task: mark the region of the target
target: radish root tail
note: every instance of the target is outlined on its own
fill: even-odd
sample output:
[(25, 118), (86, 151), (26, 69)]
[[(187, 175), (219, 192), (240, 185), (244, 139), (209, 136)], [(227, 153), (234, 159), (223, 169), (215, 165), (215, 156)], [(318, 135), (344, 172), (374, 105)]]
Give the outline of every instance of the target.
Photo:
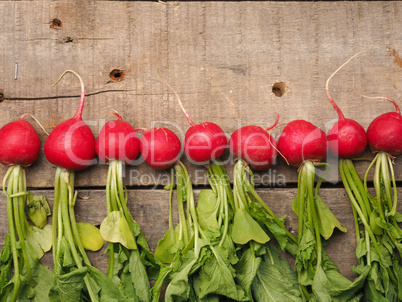
[(400, 109), (397, 103), (393, 100), (387, 97), (380, 96), (376, 96), (374, 97), (365, 95), (361, 93), (357, 90), (355, 86), (355, 82), (354, 77), (352, 77), (353, 83), (353, 89), (356, 93), (362, 97), (369, 99), (381, 99), (386, 100), (392, 103), (395, 107), (396, 113), (400, 114)]
[(214, 87), (214, 79), (216, 76), (217, 75), (204, 66), (200, 64), (193, 58), (191, 58), (192, 60), (200, 69), (205, 71), (206, 75), (209, 75), (209, 77), (208, 81), (211, 85), (213, 89), (215, 89), (227, 100), (229, 104), (236, 116), (239, 116), (239, 111), (236, 107), (233, 101), (218, 87)]
[(74, 71), (72, 70), (65, 70), (59, 78), (53, 85), (52, 83), (52, 87), (59, 83), (60, 81), (66, 73), (72, 73), (77, 76), (80, 82), (81, 88), (81, 94), (80, 103), (77, 111), (74, 117), (73, 118), (77, 119), (81, 119), (84, 105), (85, 95), (85, 90), (83, 81), (80, 75)]
[(334, 101), (329, 91), (329, 83), (333, 76), (341, 69), (346, 65), (353, 59), (357, 56), (365, 52), (369, 52), (376, 53), (380, 51), (368, 50), (362, 50), (351, 57), (337, 69), (335, 70), (327, 80), (326, 83), (326, 93), (329, 100), (336, 112), (337, 112), (339, 119), (344, 119), (344, 116), (342, 112), (335, 102)]
[(266, 131), (270, 130), (276, 127), (278, 123), (279, 119), (279, 112), (277, 107), (274, 101), (273, 100), (272, 95), (263, 87), (251, 81), (249, 81), (251, 84), (259, 88), (264, 90), (269, 97), (271, 103), (275, 109), (276, 113), (276, 119), (273, 125), (265, 128), (263, 129)]
[(122, 121), (123, 120), (121, 116), (118, 112), (118, 111), (114, 109), (111, 109), (106, 113), (115, 115), (118, 119), (120, 121)]
[(164, 79), (159, 70), (158, 68), (157, 70), (158, 74), (161, 79), (174, 93), (176, 97), (180, 107), (182, 111), (189, 123), (191, 127), (195, 126), (195, 125), (192, 121), (189, 115), (185, 109), (178, 94), (168, 82)]
[(48, 137), (49, 134), (45, 129), (41, 123), (32, 115), (28, 113), (24, 114), (23, 114), (20, 119), (22, 119), (20, 120), (24, 119), (25, 116), (28, 116), (32, 118), (39, 126), (44, 132)]
[(273, 145), (270, 139), (269, 141), (270, 145), (277, 151), (279, 155), (283, 158), (287, 165), (289, 165), (289, 163), (285, 156), (284, 156), (276, 146), (274, 146), (274, 143)]

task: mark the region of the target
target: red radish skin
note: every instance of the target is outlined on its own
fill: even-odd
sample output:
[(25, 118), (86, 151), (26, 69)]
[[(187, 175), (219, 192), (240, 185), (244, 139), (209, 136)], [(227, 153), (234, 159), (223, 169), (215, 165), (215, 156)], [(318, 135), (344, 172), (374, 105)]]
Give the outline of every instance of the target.
[(81, 85), (81, 97), (78, 109), (74, 117), (63, 122), (56, 126), (49, 135), (45, 143), (44, 152), (47, 159), (50, 163), (68, 170), (81, 170), (86, 168), (95, 163), (95, 138), (90, 128), (82, 119), (82, 114), (85, 98), (85, 93), (83, 81), (79, 75), (73, 71), (68, 70), (64, 72), (56, 83), (63, 77), (65, 73), (70, 72), (74, 74), (79, 78)]
[(367, 137), (366, 132), (360, 124), (354, 120), (345, 118), (342, 112), (333, 99), (329, 91), (329, 83), (332, 77), (343, 67), (347, 64), (355, 57), (363, 52), (363, 51), (356, 54), (338, 68), (328, 79), (326, 83), (326, 92), (329, 100), (338, 115), (338, 121), (329, 129), (327, 137), (328, 139), (328, 146), (331, 153), (339, 158), (352, 158), (358, 156), (363, 153), (367, 145)]
[(266, 170), (275, 162), (277, 155), (277, 144), (274, 138), (265, 130), (261, 127), (257, 126), (244, 126), (235, 131), (231, 136), (229, 143), (229, 147), (231, 152), (234, 156), (243, 160), (255, 171), (261, 171)]
[(128, 164), (134, 161), (138, 156), (140, 149), (140, 142), (137, 134), (132, 126), (127, 122), (123, 121), (122, 117), (116, 113), (112, 113), (117, 116), (117, 120), (107, 122), (102, 129), (96, 142), (96, 153), (101, 161), (106, 163), (110, 160), (121, 160)]
[(367, 144), (367, 137), (366, 132), (362, 126), (359, 123), (352, 119), (340, 118), (330, 129), (327, 134), (328, 142), (328, 146), (331, 153), (340, 158), (352, 158), (358, 156), (363, 153), (366, 148)]
[(39, 155), (41, 144), (39, 136), (34, 127), (28, 122), (24, 120), (24, 115), (17, 121), (11, 122), (3, 126), (0, 130), (0, 164), (7, 166), (18, 165), (25, 166), (29, 166), (35, 162)]
[(184, 146), (184, 151), (189, 160), (193, 163), (198, 164), (208, 164), (209, 162), (217, 160), (225, 151), (227, 147), (227, 137), (221, 127), (214, 123), (210, 122), (205, 122), (197, 125), (193, 123), (189, 115), (185, 109), (177, 92), (173, 88), (161, 75), (158, 70), (159, 75), (164, 83), (173, 91), (176, 96), (178, 103), (190, 126), (185, 135)]
[(163, 170), (171, 167), (176, 164), (179, 160), (181, 151), (181, 143), (179, 139), (175, 133), (170, 130), (166, 128), (154, 128), (150, 130), (144, 129), (136, 129), (144, 131), (144, 133), (140, 141), (140, 151), (142, 156), (149, 166), (156, 169)]
[(225, 151), (227, 147), (227, 138), (223, 130), (217, 124), (208, 122), (196, 125), (190, 122), (191, 126), (186, 133), (184, 143), (184, 150), (188, 158), (193, 162), (201, 164), (206, 164), (211, 161), (218, 159)]
[(327, 143), (327, 138), (325, 134), (322, 130), (311, 123), (304, 120), (295, 120), (287, 124), (279, 138), (278, 143), (278, 149), (281, 154), (291, 166), (298, 167), (305, 161), (308, 160), (319, 162), (325, 159), (328, 150)]
[(370, 124), (367, 130), (368, 142), (370, 147), (373, 152), (378, 152), (382, 151), (396, 157), (402, 154), (402, 119), (398, 105), (392, 100), (388, 99), (393, 102), (396, 108), (396, 112), (391, 112), (383, 114), (374, 119)]

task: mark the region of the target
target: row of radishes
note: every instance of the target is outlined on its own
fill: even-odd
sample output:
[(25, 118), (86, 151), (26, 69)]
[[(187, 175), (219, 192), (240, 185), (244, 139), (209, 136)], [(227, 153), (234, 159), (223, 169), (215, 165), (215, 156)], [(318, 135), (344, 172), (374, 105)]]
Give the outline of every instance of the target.
[[(141, 128), (135, 129), (115, 113), (118, 119), (107, 123), (102, 129), (96, 142), (92, 132), (82, 119), (85, 95), (83, 81), (74, 71), (68, 71), (77, 75), (81, 83), (81, 100), (76, 115), (55, 127), (46, 140), (44, 150), (46, 158), (57, 167), (55, 186), (55, 198), (53, 208), (53, 255), (55, 263), (55, 273), (59, 276), (68, 272), (60, 260), (64, 252), (63, 245), (67, 244), (78, 269), (83, 269), (82, 260), (89, 268), (91, 265), (79, 237), (73, 211), (76, 195), (74, 191), (74, 171), (83, 169), (93, 164), (96, 153), (103, 162), (118, 161), (132, 162), (141, 153), (145, 161), (152, 167), (158, 169), (166, 169), (179, 163), (181, 144), (179, 138), (167, 128), (156, 128), (149, 130)], [(355, 121), (345, 118), (329, 94), (328, 83), (332, 76), (327, 80), (327, 94), (340, 118), (329, 131), (327, 137), (324, 132), (307, 121), (298, 120), (287, 123), (277, 143), (267, 132), (277, 125), (278, 117), (273, 126), (264, 129), (257, 126), (245, 126), (234, 132), (229, 141), (229, 147), (232, 154), (255, 170), (267, 170), (275, 160), (278, 152), (291, 166), (302, 167), (299, 179), (310, 173), (309, 170), (323, 160), (327, 153), (327, 148), (340, 158), (354, 158), (364, 151), (368, 142), (373, 152), (383, 152), (390, 156), (402, 155), (402, 119), (396, 102), (389, 100), (395, 105), (396, 111), (379, 116), (371, 123), (366, 133), (362, 126)], [(39, 155), (40, 140), (32, 125), (24, 120), (25, 114), (20, 120), (8, 124), (0, 129), (0, 163), (7, 166), (30, 166)], [(196, 125), (192, 122), (176, 93), (180, 105), (190, 124), (184, 140), (184, 152), (193, 162), (205, 164), (218, 159), (225, 151), (228, 143), (224, 132), (218, 125), (208, 122)], [(117, 194), (110, 194), (108, 204), (108, 219), (125, 226), (123, 219), (127, 224), (127, 229), (135, 233), (126, 205), (124, 194), (121, 189)], [(313, 191), (314, 177), (306, 176), (308, 185), (300, 187), (301, 197), (296, 203), (299, 219), (299, 228), (298, 241), (302, 240), (305, 227), (303, 220), (303, 211), (315, 207), (307, 197), (305, 204), (302, 199)], [(21, 215), (21, 209), (16, 209), (15, 213), (10, 212), (9, 220), (15, 221), (9, 227), (12, 249), (17, 251), (17, 231), (20, 241), (24, 236), (18, 219)], [(306, 224), (310, 223), (316, 227), (317, 253), (321, 255), (320, 237), (328, 237), (319, 229), (316, 215), (308, 212), (309, 220)], [(95, 289), (91, 278), (96, 279), (97, 273), (83, 277), (90, 299), (96, 301)], [(13, 289), (12, 300), (16, 299), (21, 290), (17, 282)], [(128, 234), (124, 241), (128, 245), (136, 243)], [(14, 192), (7, 196), (11, 198), (25, 194), (25, 188), (22, 193)], [(14, 261), (14, 271), (19, 273), (18, 261)], [(136, 130), (145, 132), (139, 141)], [(113, 212), (121, 212), (118, 220)], [(24, 266), (28, 268), (29, 262), (26, 258)], [(111, 188), (120, 184), (111, 182)], [(25, 183), (23, 176), (19, 177), (21, 182)], [(114, 253), (108, 259), (113, 262)], [(395, 201), (391, 208), (397, 207)], [(113, 195), (121, 195), (120, 199)]]
[[(244, 159), (254, 170), (266, 170), (275, 161), (278, 149), (288, 164), (298, 166), (306, 159), (321, 161), (326, 157), (327, 139), (319, 129), (304, 121), (294, 121), (287, 124), (277, 144), (267, 131), (275, 127), (278, 121), (279, 114), (275, 124), (264, 129), (257, 126), (245, 126), (232, 133), (229, 143), (230, 151), (235, 157)], [(165, 128), (156, 128), (149, 130), (142, 128), (135, 129), (115, 113), (118, 119), (107, 124), (101, 131), (96, 144), (96, 153), (103, 162), (107, 162), (114, 157), (129, 163), (135, 159), (140, 151), (146, 162), (152, 167), (158, 169), (165, 169), (176, 163), (179, 158), (181, 147), (179, 139), (173, 132)], [(400, 113), (398, 105), (392, 100), (388, 99), (395, 105), (396, 112), (384, 114), (370, 125), (366, 134), (362, 126), (355, 121), (345, 117), (330, 95), (328, 88), (328, 84), (333, 75), (327, 81), (327, 92), (329, 100), (338, 114), (339, 119), (328, 132), (328, 145), (331, 152), (340, 158), (351, 158), (360, 154), (365, 150), (368, 136), (369, 145), (373, 151), (383, 151), (396, 157), (402, 153), (402, 132), (399, 127)], [(95, 139), (91, 131), (82, 119), (85, 94), (82, 79), (77, 75), (80, 79), (82, 91), (80, 105), (74, 117), (58, 125), (51, 133), (45, 143), (45, 156), (52, 164), (71, 170), (81, 170), (94, 163), (95, 153)], [(0, 153), (1, 164), (8, 166), (17, 164), (28, 167), (35, 161), (39, 153), (40, 143), (39, 138), (32, 126), (24, 120), (25, 115), (18, 121), (5, 125), (1, 132), (2, 146)], [(180, 106), (190, 125), (184, 140), (184, 152), (192, 162), (204, 164), (217, 159), (223, 154), (227, 147), (226, 135), (217, 124), (209, 122), (195, 125), (185, 110), (178, 95), (176, 94)], [(135, 130), (145, 131), (140, 142)], [(355, 55), (339, 68), (336, 72), (352, 59)]]

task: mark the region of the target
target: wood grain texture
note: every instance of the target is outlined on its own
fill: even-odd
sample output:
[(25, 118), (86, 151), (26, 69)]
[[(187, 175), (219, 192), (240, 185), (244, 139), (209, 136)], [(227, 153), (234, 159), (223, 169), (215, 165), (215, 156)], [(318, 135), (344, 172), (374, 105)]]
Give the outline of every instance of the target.
[[(346, 234), (336, 231), (325, 249), (329, 255), (339, 267), (340, 271), (347, 277), (352, 279), (354, 275), (352, 271), (353, 265), (357, 265), (355, 254), (356, 242), (353, 215), (348, 197), (343, 189), (329, 189), (321, 189), (320, 194), (329, 207), (340, 221), (344, 224), (348, 231)], [(141, 229), (148, 241), (153, 251), (156, 247), (158, 240), (162, 238), (164, 233), (168, 228), (168, 202), (169, 192), (161, 190), (143, 190), (128, 190), (129, 202), (129, 209), (136, 221), (141, 225)], [(78, 198), (75, 206), (76, 220), (92, 223), (99, 226), (106, 215), (105, 191), (101, 190), (79, 190)], [(297, 189), (287, 189), (276, 188), (272, 189), (257, 189), (262, 198), (278, 216), (287, 215), (286, 225), (292, 233), (297, 234), (297, 216), (292, 212), (291, 204), (297, 193)], [(4, 194), (0, 194), (0, 246), (4, 245), (4, 239), (7, 232), (7, 223)], [(88, 253), (94, 265), (105, 272), (107, 265), (107, 255), (102, 251)], [(53, 190), (39, 190), (31, 193), (46, 196), (51, 208), (53, 203)], [(52, 253), (48, 253), (43, 260), (44, 264), (53, 267)], [(174, 202), (174, 224), (178, 223), (177, 208)], [(289, 256), (283, 255), (292, 263), (293, 259)], [(398, 189), (398, 194), (402, 195), (402, 189)], [(200, 190), (195, 190), (196, 198)], [(398, 210), (402, 210), (400, 202)]]
[[(65, 69), (73, 69), (83, 76), (88, 95), (83, 117), (88, 122), (96, 136), (105, 122), (113, 118), (106, 112), (114, 108), (136, 127), (164, 126), (174, 130), (182, 140), (189, 125), (181, 112), (173, 94), (159, 78), (157, 69), (176, 90), (195, 123), (211, 121), (219, 124), (228, 135), (241, 126), (252, 124), (264, 126), (272, 124), (275, 118), (274, 110), (265, 92), (249, 82), (259, 84), (269, 91), (274, 83), (283, 82), (289, 91), (283, 97), (273, 97), (283, 122), (304, 118), (327, 131), (337, 117), (325, 95), (325, 81), (334, 70), (354, 54), (363, 49), (369, 49), (377, 52), (362, 54), (335, 76), (330, 87), (334, 98), (347, 117), (355, 119), (366, 128), (375, 116), (393, 109), (389, 102), (363, 99), (353, 91), (352, 76), (356, 82), (356, 89), (368, 95), (383, 95), (399, 100), (401, 85), (401, 16), (402, 3), (390, 1), (372, 2), (174, 2), (163, 3), (147, 2), (83, 1), (78, 2), (0, 1), (0, 89), (6, 98), (0, 105), (0, 125), (10, 122), (27, 112), (35, 115), (49, 132), (57, 124), (75, 113), (79, 99), (79, 82), (69, 74), (55, 87), (50, 86)], [(52, 186), (54, 170), (42, 153), (39, 159), (28, 172), (28, 186), (47, 189)], [(142, 178), (133, 178), (125, 184), (133, 186), (163, 184), (163, 172), (153, 171), (143, 163), (127, 168), (132, 175), (149, 175)], [(95, 166), (77, 175), (77, 186), (104, 186), (106, 179), (106, 167)], [(297, 174), (280, 160), (270, 173), (282, 174), (288, 182), (296, 182)], [(186, 163), (195, 184), (205, 184), (205, 177), (199, 178), (196, 165)], [(113, 81), (108, 75), (114, 68), (125, 72), (121, 81)], [(402, 163), (397, 161), (397, 178), (402, 181)], [(55, 17), (61, 22), (61, 27), (50, 26)], [(272, 131), (277, 139), (282, 128)], [(46, 137), (37, 126), (43, 143)], [(17, 80), (14, 73), (16, 62), (18, 66)], [(363, 163), (359, 171), (365, 171)], [(233, 160), (229, 158), (229, 167)]]

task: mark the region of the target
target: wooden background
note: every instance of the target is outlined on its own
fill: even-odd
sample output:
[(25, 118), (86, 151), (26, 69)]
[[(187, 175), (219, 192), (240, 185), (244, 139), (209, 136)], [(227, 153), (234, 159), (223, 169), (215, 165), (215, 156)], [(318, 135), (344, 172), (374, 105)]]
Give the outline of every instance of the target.
[[(334, 70), (354, 54), (364, 49), (376, 51), (364, 53), (356, 58), (333, 78), (330, 87), (333, 96), (347, 117), (355, 119), (365, 127), (378, 115), (394, 109), (387, 101), (363, 99), (353, 90), (352, 77), (357, 90), (371, 96), (387, 96), (399, 101), (402, 87), (402, 59), (398, 56), (402, 49), (402, 2), (167, 2), (136, 2), (0, 1), (0, 127), (26, 113), (34, 114), (49, 132), (60, 122), (74, 115), (78, 105), (80, 88), (76, 78), (69, 74), (56, 87), (51, 85), (65, 69), (73, 69), (81, 75), (86, 85), (87, 98), (83, 117), (97, 136), (104, 123), (113, 118), (107, 111), (114, 109), (136, 127), (149, 128), (162, 125), (176, 132), (182, 140), (189, 126), (172, 93), (159, 77), (157, 71), (176, 89), (195, 124), (207, 121), (218, 123), (228, 136), (239, 127), (251, 124), (269, 127), (275, 119), (275, 111), (265, 91), (250, 82), (260, 85), (270, 92), (281, 82), (283, 95), (274, 99), (283, 122), (304, 118), (327, 131), (337, 117), (325, 95), (325, 82)], [(125, 183), (129, 189), (130, 205), (134, 218), (139, 222), (152, 247), (167, 229), (168, 195), (161, 187), (168, 182), (168, 173), (154, 171), (140, 160), (134, 165), (126, 168)], [(325, 248), (348, 278), (353, 278), (352, 265), (356, 263), (353, 218), (348, 199), (338, 180), (336, 159), (327, 159), (332, 165), (332, 171), (325, 184), (322, 194), (329, 206), (350, 231), (346, 234), (336, 233), (331, 244)], [(291, 202), (295, 194), (297, 172), (279, 160), (271, 169), (256, 175), (262, 197), (279, 215), (288, 214), (288, 226), (297, 231), (297, 220), (291, 209)], [(76, 185), (81, 197), (77, 203), (77, 219), (99, 225), (106, 213), (104, 190), (107, 166), (97, 165), (76, 174)], [(41, 153), (38, 161), (27, 170), (29, 190), (45, 194), (52, 205), (54, 168)], [(183, 158), (195, 185), (200, 189), (206, 184), (205, 168), (193, 165)], [(0, 195), (0, 247), (7, 232), (5, 197)], [(90, 254), (96, 266), (105, 269), (106, 259), (102, 252)], [(398, 180), (402, 181), (402, 163), (397, 159), (395, 168)], [(227, 167), (231, 175), (234, 160), (226, 154)], [(358, 163), (358, 169), (362, 174), (367, 167), (367, 163)], [(44, 143), (47, 136), (35, 125)], [(277, 138), (283, 128), (278, 128), (271, 133)], [(115, 69), (120, 71), (116, 78), (110, 75)], [(0, 166), (0, 171), (3, 176), (7, 168)], [(46, 256), (45, 262), (51, 265), (51, 257)]]

